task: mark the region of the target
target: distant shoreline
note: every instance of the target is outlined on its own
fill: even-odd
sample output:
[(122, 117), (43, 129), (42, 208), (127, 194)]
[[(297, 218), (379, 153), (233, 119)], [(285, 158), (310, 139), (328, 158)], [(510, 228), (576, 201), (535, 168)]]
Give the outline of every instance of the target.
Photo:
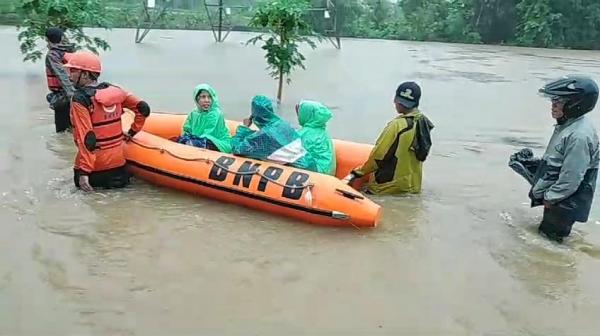
[[(432, 43), (479, 46), (502, 47), (548, 50), (579, 51), (600, 52), (600, 49), (584, 49), (560, 47), (540, 47), (530, 46), (514, 43), (471, 43), (462, 41), (458, 42), (433, 40), (415, 40), (405, 39), (383, 38), (377, 38), (353, 36), (349, 36), (339, 35), (340, 39), (342, 39), (342, 50), (343, 48), (343, 39), (361, 40), (380, 41), (394, 41), (403, 42), (426, 43)], [(198, 29), (176, 28), (166, 28), (160, 27), (158, 28), (152, 28), (151, 31), (187, 31), (191, 32), (195, 31), (202, 32), (212, 32), (209, 27), (203, 27)], [(232, 29), (231, 32), (242, 33), (259, 33), (258, 31), (247, 29), (244, 27), (239, 27), (240, 29), (236, 28)], [(138, 28), (125, 26), (121, 27), (115, 27), (105, 31), (109, 32), (112, 30), (130, 30), (134, 31)], [(3, 23), (0, 16), (0, 28), (17, 28), (17, 24), (9, 24)], [(105, 30), (104, 28), (94, 27), (84, 27), (87, 29), (92, 29)], [(322, 43), (329, 43), (326, 39)]]

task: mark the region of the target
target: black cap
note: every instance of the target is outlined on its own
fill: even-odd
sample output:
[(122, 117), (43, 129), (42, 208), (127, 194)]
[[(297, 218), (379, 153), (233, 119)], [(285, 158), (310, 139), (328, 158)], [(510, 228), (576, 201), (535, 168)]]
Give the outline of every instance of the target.
[(45, 34), (47, 39), (52, 43), (60, 43), (63, 37), (63, 30), (59, 28), (55, 27), (54, 27), (46, 29), (46, 34)]
[(394, 98), (395, 103), (398, 103), (408, 109), (411, 109), (418, 106), (420, 101), (421, 93), (421, 89), (417, 83), (413, 82), (404, 82), (397, 87), (396, 93), (395, 100)]

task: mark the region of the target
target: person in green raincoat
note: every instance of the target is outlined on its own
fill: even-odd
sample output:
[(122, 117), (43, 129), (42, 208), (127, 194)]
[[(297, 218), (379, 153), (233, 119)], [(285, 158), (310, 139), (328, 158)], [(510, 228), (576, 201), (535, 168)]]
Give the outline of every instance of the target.
[[(314, 171), (318, 169), (315, 161), (302, 145), (302, 140), (294, 128), (286, 121), (275, 114), (272, 102), (268, 97), (258, 95), (253, 98), (251, 105), (251, 116), (243, 121), (243, 125), (238, 126), (236, 133), (232, 140), (232, 152), (237, 155), (289, 165), (294, 167)], [(253, 123), (258, 127), (259, 131), (254, 131), (249, 128)]]
[(177, 142), (185, 144), (231, 154), (231, 138), (229, 130), (226, 125), (224, 117), (220, 107), (218, 97), (214, 89), (209, 84), (200, 84), (194, 89), (193, 96), (196, 107), (188, 116), (183, 126), (183, 132)]
[(325, 106), (321, 103), (307, 100), (302, 100), (296, 107), (299, 125), (302, 127), (298, 132), (301, 137), (303, 146), (311, 155), (315, 159), (317, 167), (317, 172), (331, 175), (335, 175), (336, 169), (336, 159), (333, 142), (326, 129), (327, 123), (332, 117), (332, 112)]
[(397, 88), (394, 102), (398, 116), (389, 123), (380, 135), (368, 159), (362, 166), (354, 170), (345, 179), (351, 186), (354, 179), (373, 173), (365, 187), (367, 193), (376, 194), (391, 194), (420, 193), (422, 185), (422, 166), (428, 155), (432, 144), (430, 136), (430, 132), (434, 127), (430, 120), (418, 110), (421, 93), (420, 87), (415, 82), (404, 82)]

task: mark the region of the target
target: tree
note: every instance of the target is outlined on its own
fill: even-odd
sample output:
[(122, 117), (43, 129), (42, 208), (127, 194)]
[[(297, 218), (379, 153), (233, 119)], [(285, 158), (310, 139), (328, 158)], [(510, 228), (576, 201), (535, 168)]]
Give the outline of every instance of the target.
[(552, 28), (554, 44), (561, 46), (576, 48), (592, 48), (596, 49), (600, 48), (600, 2), (597, 0), (568, 0), (560, 1), (555, 0), (551, 2), (551, 12), (560, 13), (559, 19), (553, 22)]
[(554, 45), (554, 38), (552, 32), (552, 25), (561, 18), (561, 14), (553, 13), (550, 4), (550, 0), (522, 0), (517, 6), (521, 21), (517, 28), (518, 32), (517, 41), (525, 45), (539, 47), (549, 47)]
[(16, 10), (23, 20), (18, 26), (19, 34), (20, 49), (24, 57), (23, 61), (29, 61), (34, 62), (42, 58), (42, 52), (40, 46), (35, 43), (39, 40), (44, 40), (46, 28), (58, 27), (64, 30), (70, 41), (75, 44), (78, 49), (85, 47), (93, 52), (97, 53), (99, 49), (106, 50), (110, 48), (106, 41), (98, 37), (91, 38), (82, 31), (84, 26), (102, 27), (109, 30), (111, 22), (101, 0), (22, 0), (17, 6)]
[(472, 3), (472, 9), (474, 13), (474, 26), (481, 36), (483, 43), (495, 43), (508, 41), (513, 38), (518, 20), (516, 6), (517, 0), (474, 0)]
[(361, 32), (368, 37), (373, 38), (378, 38), (387, 37), (390, 35), (394, 21), (395, 8), (393, 4), (387, 0), (367, 0), (363, 2), (363, 15), (357, 22), (360, 26), (358, 30), (359, 34)]
[(400, 3), (405, 14), (406, 21), (405, 25), (411, 39), (424, 41), (431, 40), (436, 40), (441, 41), (445, 40), (444, 35), (445, 31), (446, 19), (449, 15), (449, 8), (450, 2), (443, 0), (413, 0)]
[(250, 21), (250, 26), (254, 28), (268, 29), (267, 33), (261, 34), (247, 41), (247, 43), (255, 44), (259, 41), (265, 42), (261, 49), (266, 51), (265, 57), (272, 77), (279, 80), (277, 99), (281, 102), (283, 86), (283, 78), (286, 77), (287, 84), (291, 83), (290, 75), (294, 68), (299, 67), (306, 69), (304, 65), (305, 58), (299, 50), (299, 43), (307, 43), (312, 49), (316, 49), (316, 44), (310, 40), (310, 36), (319, 38), (306, 20), (305, 15), (310, 6), (308, 0), (276, 0), (261, 3), (254, 13)]

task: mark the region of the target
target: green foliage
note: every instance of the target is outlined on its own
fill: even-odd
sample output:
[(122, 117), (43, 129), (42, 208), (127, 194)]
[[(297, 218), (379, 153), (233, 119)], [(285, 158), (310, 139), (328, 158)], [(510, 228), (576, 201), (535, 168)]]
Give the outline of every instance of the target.
[(90, 37), (83, 32), (83, 27), (87, 25), (109, 29), (111, 25), (111, 21), (107, 15), (101, 0), (22, 0), (16, 7), (16, 11), (24, 19), (18, 27), (19, 31), (18, 38), (20, 42), (20, 49), (24, 56), (24, 61), (30, 61), (34, 62), (42, 58), (42, 48), (36, 43), (40, 40), (45, 40), (45, 32), (47, 28), (58, 27), (64, 30), (70, 42), (75, 44), (77, 48), (85, 48), (97, 53), (99, 49), (106, 50), (110, 48), (107, 42), (100, 38)]
[(305, 58), (299, 49), (300, 43), (307, 43), (312, 49), (316, 48), (316, 44), (309, 37), (316, 36), (305, 16), (310, 5), (307, 0), (275, 0), (261, 3), (250, 20), (250, 27), (267, 30), (268, 31), (248, 40), (247, 44), (255, 44), (260, 41), (264, 43), (261, 48), (266, 51), (265, 57), (272, 77), (279, 80), (279, 85), (277, 99), (281, 101), (283, 81), (284, 76), (288, 84), (291, 82), (290, 75), (294, 68), (300, 67), (305, 70)]
[(478, 32), (481, 37), (481, 41), (485, 43), (492, 43), (505, 42), (513, 37), (518, 20), (516, 7), (516, 3), (520, 0), (466, 0), (473, 13), (472, 21), (474, 29)]
[(445, 20), (441, 19), (448, 17), (448, 4), (446, 1), (430, 0), (425, 0), (420, 2), (421, 4), (417, 6), (412, 2), (407, 1), (402, 3), (406, 21), (405, 26), (408, 36), (415, 40), (444, 40)]
[(478, 43), (481, 41), (481, 37), (473, 22), (474, 18), (474, 9), (472, 5), (472, 0), (455, 0), (450, 3), (448, 13), (445, 24), (445, 31), (448, 40), (454, 40), (462, 42), (474, 43)]
[[(506, 43), (526, 46), (595, 49), (600, 49), (600, 0), (362, 0), (335, 0), (337, 11), (336, 27), (341, 36), (375, 38), (475, 43)], [(48, 6), (58, 8), (61, 16), (67, 17), (78, 26), (104, 26), (97, 19), (111, 19), (116, 27), (137, 27), (141, 11), (141, 0), (0, 0), (0, 23), (7, 24), (19, 23), (24, 27), (35, 27), (46, 21), (57, 21), (47, 10)], [(211, 29), (202, 0), (157, 0), (157, 5), (169, 1), (175, 9), (157, 21), (155, 27), (161, 29)], [(285, 2), (302, 7), (308, 2), (315, 7), (325, 7), (326, 0), (275, 1), (271, 0), (223, 0), (225, 6), (248, 5), (261, 8), (266, 3), (280, 3)], [(333, 20), (323, 20), (323, 11), (304, 11), (303, 17), (313, 30), (323, 33), (333, 29)], [(230, 18), (238, 30), (270, 28), (259, 24), (249, 27), (245, 26), (251, 14), (244, 10), (234, 10)], [(39, 39), (39, 34), (30, 32), (31, 38), (22, 37), (26, 49), (32, 48), (28, 41)], [(36, 59), (36, 55), (31, 53), (31, 60)], [(22, 10), (28, 7), (38, 10)], [(214, 4), (219, 0), (210, 0)]]
[(479, 34), (475, 31), (472, 24), (473, 12), (473, 8), (471, 5), (471, 0), (426, 0), (422, 1), (410, 0), (405, 0), (400, 3), (400, 7), (402, 15), (397, 17), (396, 28), (396, 34), (397, 38), (426, 41), (440, 41), (469, 42), (476, 43), (480, 41)]
[(517, 6), (520, 20), (517, 30), (516, 41), (522, 45), (542, 47), (567, 47), (600, 49), (600, 2), (596, 0), (521, 0)]
[(342, 36), (456, 42), (479, 43), (509, 43), (527, 46), (581, 48), (600, 49), (600, 1), (596, 0), (401, 0), (396, 3), (377, 0), (344, 0), (338, 1), (340, 26)]
[(553, 40), (552, 25), (560, 19), (561, 15), (557, 14), (551, 12), (550, 0), (523, 0), (517, 5), (517, 9), (521, 18), (521, 22), (518, 26), (518, 31), (517, 40), (520, 44), (539, 47), (547, 47), (552, 45)]

